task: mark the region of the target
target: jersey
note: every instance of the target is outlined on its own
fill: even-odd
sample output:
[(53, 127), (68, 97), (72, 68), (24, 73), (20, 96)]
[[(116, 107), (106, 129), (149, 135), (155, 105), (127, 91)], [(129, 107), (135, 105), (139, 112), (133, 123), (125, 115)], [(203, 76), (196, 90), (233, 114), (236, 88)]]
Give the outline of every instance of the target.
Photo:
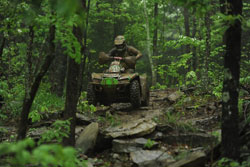
[[(139, 59), (142, 55), (140, 51), (135, 48), (131, 46), (126, 46), (126, 49), (124, 51), (120, 52), (115, 48), (111, 49), (109, 52), (109, 56), (116, 57), (125, 57), (132, 56), (136, 56), (136, 59)], [(126, 63), (122, 62), (121, 61), (122, 66), (126, 69), (129, 69), (128, 65)], [(135, 67), (132, 68), (135, 69)]]

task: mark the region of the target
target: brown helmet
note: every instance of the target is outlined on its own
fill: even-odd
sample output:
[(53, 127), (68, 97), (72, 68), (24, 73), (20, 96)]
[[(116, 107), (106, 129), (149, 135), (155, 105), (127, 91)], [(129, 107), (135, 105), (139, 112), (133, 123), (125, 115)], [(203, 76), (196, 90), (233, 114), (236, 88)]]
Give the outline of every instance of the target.
[(116, 37), (114, 41), (114, 44), (117, 50), (120, 52), (124, 51), (126, 47), (125, 37), (121, 35), (120, 35)]

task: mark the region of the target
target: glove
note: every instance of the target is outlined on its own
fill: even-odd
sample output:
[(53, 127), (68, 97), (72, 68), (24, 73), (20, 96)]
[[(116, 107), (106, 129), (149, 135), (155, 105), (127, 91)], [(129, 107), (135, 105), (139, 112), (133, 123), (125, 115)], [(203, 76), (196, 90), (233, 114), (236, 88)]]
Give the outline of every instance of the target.
[(112, 57), (108, 55), (104, 52), (100, 52), (99, 55), (99, 59), (98, 57), (99, 64), (102, 64), (100, 65), (108, 63), (110, 59), (111, 61)]

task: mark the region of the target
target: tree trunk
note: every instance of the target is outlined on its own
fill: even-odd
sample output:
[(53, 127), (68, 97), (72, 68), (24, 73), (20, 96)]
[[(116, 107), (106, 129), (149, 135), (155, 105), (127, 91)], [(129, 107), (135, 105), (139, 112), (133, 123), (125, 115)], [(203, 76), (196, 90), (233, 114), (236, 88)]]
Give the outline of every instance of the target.
[[(2, 42), (0, 49), (0, 81), (1, 81), (3, 74), (3, 64), (2, 55), (5, 44), (5, 39), (6, 41), (5, 37), (3, 37)], [(0, 94), (0, 110), (3, 105), (4, 101), (4, 96), (3, 98)]]
[[(70, 119), (70, 132), (69, 137), (63, 139), (63, 145), (68, 146), (74, 146), (75, 144), (75, 132), (76, 120), (77, 104), (80, 94), (81, 84), (82, 78), (81, 74), (83, 69), (80, 69), (84, 67), (82, 65), (83, 61), (81, 57), (81, 62), (80, 64), (76, 63), (74, 59), (70, 57), (68, 59), (67, 84), (66, 89), (66, 99), (64, 113), (64, 119), (66, 120)], [(81, 45), (81, 56), (83, 53), (84, 49), (82, 43), (83, 35), (83, 31), (79, 26), (75, 27), (73, 27), (73, 33)], [(86, 0), (82, 0), (82, 10), (86, 12)]]
[(80, 68), (80, 64), (76, 63), (74, 59), (70, 57), (68, 59), (67, 84), (66, 89), (66, 98), (64, 114), (64, 119), (66, 120), (70, 119), (70, 133), (68, 138), (64, 138), (63, 140), (63, 144), (66, 146), (74, 146), (75, 144), (75, 137), (76, 113), (77, 109), (78, 93), (79, 87), (78, 83)]
[(156, 83), (156, 73), (155, 68), (153, 62), (151, 50), (151, 41), (150, 37), (149, 22), (147, 11), (146, 0), (143, 0), (144, 6), (144, 16), (146, 21), (146, 25), (147, 41), (147, 51), (150, 64), (151, 68), (152, 78), (152, 85), (155, 85)]
[[(162, 24), (161, 28), (162, 26), (161, 32), (160, 41), (164, 41), (165, 29), (166, 21), (166, 17), (167, 16), (163, 15), (162, 20)], [(162, 2), (163, 8), (162, 6), (163, 10), (164, 15), (165, 14), (167, 10), (167, 7), (165, 6), (167, 6), (164, 2), (166, 1), (162, 0)]]
[(206, 88), (207, 90), (207, 86), (209, 85), (208, 70), (209, 72), (209, 61), (211, 49), (211, 26), (210, 28), (211, 23), (210, 14), (211, 16), (210, 11), (208, 11), (205, 16), (205, 20), (206, 34), (206, 53), (204, 59), (205, 68), (204, 73), (204, 77), (203, 81)]
[(55, 25), (52, 25), (50, 28), (49, 45), (50, 43), (50, 52), (46, 57), (44, 62), (39, 72), (35, 78), (34, 82), (31, 86), (31, 87), (27, 97), (26, 95), (23, 102), (23, 105), (21, 115), (21, 120), (20, 118), (18, 133), (17, 140), (21, 140), (25, 138), (28, 126), (28, 116), (34, 99), (36, 95), (38, 89), (40, 85), (41, 80), (48, 70), (55, 56), (55, 46), (53, 40), (54, 42), (55, 36)]
[[(192, 48), (193, 57), (192, 55), (192, 70), (195, 71), (196, 71), (197, 67), (197, 58), (198, 60), (196, 49), (197, 49), (194, 45)], [(193, 27), (192, 34), (192, 38), (195, 38), (197, 30), (197, 27), (196, 18), (197, 17), (193, 16)]]
[[(184, 22), (185, 32), (185, 36), (190, 37), (190, 33), (189, 18), (189, 12), (187, 7), (184, 7), (184, 13), (183, 11), (184, 18)], [(186, 45), (185, 53), (190, 53), (190, 45)]]
[(32, 65), (32, 54), (33, 48), (34, 32), (34, 28), (33, 26), (29, 26), (29, 35), (30, 39), (28, 48), (27, 53), (27, 65), (28, 67), (26, 83), (26, 92), (27, 94), (29, 90), (33, 81)]
[(3, 58), (2, 57), (3, 51), (5, 44), (6, 39), (4, 36), (2, 39), (2, 43), (0, 49), (0, 80), (3, 75)]
[(87, 15), (86, 13), (86, 25), (83, 35), (84, 41), (84, 45), (83, 43), (82, 49), (81, 51), (84, 56), (84, 57), (81, 63), (80, 77), (79, 84), (79, 96), (81, 95), (83, 84), (83, 80), (86, 64), (87, 57), (89, 57), (87, 51), (87, 41), (88, 33), (87, 29), (88, 31), (89, 16), (90, 4), (91, 0), (88, 0), (88, 4), (85, 5)]
[[(57, 95), (58, 97), (62, 97), (63, 95), (64, 88), (66, 75), (67, 67), (67, 57), (64, 53), (60, 52), (59, 52), (57, 56), (56, 55), (55, 60), (51, 67), (50, 67), (49, 71), (51, 86), (51, 91), (52, 93)], [(64, 50), (63, 49), (59, 47), (60, 50)]]
[[(154, 6), (154, 28), (153, 43), (153, 56), (157, 56), (158, 54), (158, 47), (157, 49), (158, 45), (158, 41), (157, 43), (158, 39), (158, 3), (155, 3)], [(157, 81), (157, 74), (154, 75), (156, 75), (155, 78), (156, 76), (154, 83), (154, 85)], [(155, 67), (156, 66), (157, 66), (155, 61), (154, 63), (153, 61)]]
[[(222, 149), (222, 156), (228, 158), (237, 160), (239, 157), (239, 145), (238, 122), (238, 111), (239, 81), (240, 69), (241, 47), (241, 31), (242, 33), (241, 25), (241, 21), (237, 18), (234, 23), (227, 29), (225, 33), (226, 53), (224, 57), (224, 80), (223, 84), (222, 107)], [(228, 9), (226, 14), (229, 15), (237, 16), (242, 14), (242, 0), (227, 0), (228, 5), (226, 5)], [(226, 12), (223, 9), (222, 12)]]
[[(76, 119), (77, 105), (79, 94), (79, 86), (80, 72), (81, 64), (76, 63), (74, 58), (68, 57), (67, 75), (66, 90), (66, 97), (64, 113), (64, 119), (66, 120), (70, 119), (70, 132), (69, 137), (63, 139), (63, 145), (68, 146), (74, 146), (75, 144), (75, 123)], [(80, 27), (73, 27), (73, 32), (76, 37), (78, 40), (78, 42), (81, 41), (82, 37), (82, 35)]]

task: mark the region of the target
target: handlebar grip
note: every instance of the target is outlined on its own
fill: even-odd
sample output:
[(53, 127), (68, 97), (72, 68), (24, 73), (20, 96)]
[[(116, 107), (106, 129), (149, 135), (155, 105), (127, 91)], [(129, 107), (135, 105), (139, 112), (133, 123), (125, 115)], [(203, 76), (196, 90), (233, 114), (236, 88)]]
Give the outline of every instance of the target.
[(120, 57), (114, 57), (114, 59), (118, 60), (122, 60), (124, 58)]

